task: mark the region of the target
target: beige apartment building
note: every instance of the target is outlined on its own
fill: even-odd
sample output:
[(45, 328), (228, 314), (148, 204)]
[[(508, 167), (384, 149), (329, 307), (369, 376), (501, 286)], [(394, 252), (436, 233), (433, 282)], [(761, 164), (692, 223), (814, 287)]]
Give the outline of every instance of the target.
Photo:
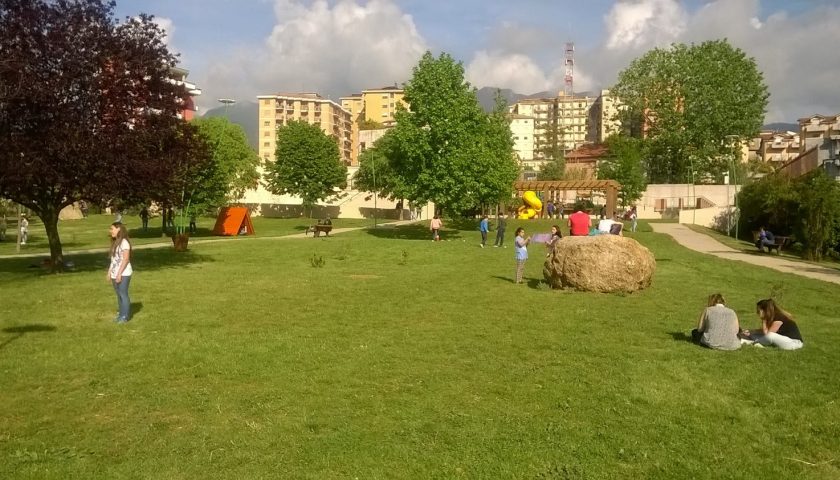
[(589, 127), (589, 138), (596, 143), (604, 143), (609, 136), (619, 133), (621, 128), (621, 123), (618, 117), (621, 109), (621, 104), (616, 97), (612, 96), (608, 90), (601, 90), (599, 95), (595, 100), (590, 110)]
[(359, 119), (378, 122), (387, 126), (392, 126), (394, 123), (394, 115), (397, 109), (397, 105), (401, 104), (408, 109), (408, 105), (404, 100), (404, 90), (396, 86), (386, 86), (386, 87), (364, 90), (360, 93), (340, 98), (341, 106), (351, 113), (354, 122), (358, 121)]
[(803, 175), (818, 168), (824, 168), (830, 176), (840, 179), (840, 115), (828, 116), (816, 114), (809, 117), (799, 119), (800, 133), (799, 155), (779, 168), (784, 174), (794, 177)]
[(341, 160), (347, 165), (351, 165), (353, 161), (353, 143), (351, 114), (336, 103), (315, 93), (278, 93), (280, 94), (258, 96), (259, 136), (259, 155), (265, 161), (273, 161), (276, 147), (277, 130), (291, 121), (303, 121), (318, 126), (328, 135), (334, 138), (338, 144)]
[(546, 160), (539, 150), (547, 145), (546, 132), (555, 123), (560, 130), (560, 137), (563, 148), (567, 153), (584, 144), (594, 141), (593, 130), (590, 126), (590, 111), (597, 98), (587, 95), (568, 95), (560, 91), (557, 97), (549, 98), (523, 99), (509, 107), (509, 113), (534, 118), (534, 160), (541, 162)]
[(782, 165), (795, 158), (800, 154), (800, 134), (792, 132), (761, 132), (760, 137), (759, 148), (756, 156), (764, 162), (769, 164), (775, 169), (779, 169)]
[(514, 142), (514, 150), (522, 166), (534, 170), (538, 170), (542, 161), (538, 162), (534, 162), (534, 133), (535, 135), (534, 125), (535, 121), (533, 117), (516, 114), (509, 114), (510, 128)]

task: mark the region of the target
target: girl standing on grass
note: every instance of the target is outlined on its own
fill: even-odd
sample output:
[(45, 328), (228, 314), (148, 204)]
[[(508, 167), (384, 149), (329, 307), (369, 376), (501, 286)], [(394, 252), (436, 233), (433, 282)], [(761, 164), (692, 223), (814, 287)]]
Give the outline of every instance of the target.
[(528, 257), (527, 245), (530, 243), (531, 237), (524, 238), (525, 232), (524, 228), (518, 227), (515, 233), (515, 246), (516, 272), (515, 283), (519, 284), (523, 283), (523, 278), (525, 263)]
[(758, 315), (762, 322), (762, 326), (761, 331), (745, 332), (756, 344), (764, 346), (776, 346), (784, 350), (795, 350), (803, 347), (803, 342), (797, 323), (792, 319), (790, 314), (777, 305), (773, 299), (764, 299), (756, 303), (756, 310)]
[(111, 240), (110, 253), (111, 260), (108, 272), (108, 276), (116, 293), (118, 302), (118, 314), (114, 321), (118, 323), (124, 323), (128, 321), (130, 317), (130, 300), (128, 292), (130, 282), (133, 271), (130, 261), (131, 246), (125, 225), (119, 222), (113, 222), (109, 228), (109, 232)]
[(432, 240), (435, 241), (440, 241), (440, 231), (442, 227), (442, 222), (438, 215), (434, 215), (433, 219), (430, 222), (430, 229), (432, 232), (433, 237)]

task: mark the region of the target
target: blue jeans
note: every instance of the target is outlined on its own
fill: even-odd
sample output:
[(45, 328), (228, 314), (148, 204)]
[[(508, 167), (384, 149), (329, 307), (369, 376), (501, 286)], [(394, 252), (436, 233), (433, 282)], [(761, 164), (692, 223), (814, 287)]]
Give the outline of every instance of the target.
[(130, 316), (130, 300), (128, 292), (131, 276), (123, 276), (120, 283), (117, 283), (115, 279), (111, 279), (115, 291), (117, 295), (118, 305), (119, 311), (117, 320), (124, 321), (128, 321)]

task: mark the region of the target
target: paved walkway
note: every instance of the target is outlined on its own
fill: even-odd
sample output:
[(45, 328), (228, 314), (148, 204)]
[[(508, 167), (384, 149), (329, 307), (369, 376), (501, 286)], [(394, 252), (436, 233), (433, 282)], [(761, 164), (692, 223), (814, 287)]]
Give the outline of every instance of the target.
[[(312, 234), (303, 233), (275, 236), (259, 236), (235, 237), (239, 240), (274, 240), (295, 239), (312, 237)], [(63, 256), (68, 257), (73, 255), (103, 253), (107, 253), (110, 248), (101, 248), (63, 251)], [(50, 253), (48, 251), (44, 252), (0, 255), (0, 259), (49, 257)], [(132, 245), (132, 248), (136, 250), (162, 248), (172, 246), (172, 241), (168, 239), (167, 241), (144, 244)], [(229, 237), (223, 238), (190, 239), (189, 246), (229, 241), (233, 239)], [(362, 227), (334, 228), (330, 233), (330, 236), (347, 232), (373, 228), (366, 226)], [(379, 224), (379, 227), (390, 227), (410, 224), (416, 222), (411, 220), (405, 220)]]
[(814, 279), (840, 284), (840, 270), (824, 267), (806, 262), (789, 260), (773, 254), (761, 254), (757, 252), (753, 254), (743, 252), (724, 245), (708, 235), (696, 232), (684, 225), (673, 223), (649, 223), (655, 232), (667, 234), (671, 236), (680, 244), (692, 250), (721, 257), (726, 259), (740, 261), (770, 268), (786, 273), (790, 273)]

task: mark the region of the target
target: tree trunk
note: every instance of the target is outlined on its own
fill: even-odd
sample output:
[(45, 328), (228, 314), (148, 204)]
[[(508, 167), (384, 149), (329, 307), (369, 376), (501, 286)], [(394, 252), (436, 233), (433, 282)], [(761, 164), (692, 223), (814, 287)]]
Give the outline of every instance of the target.
[(44, 224), (49, 243), (51, 259), (50, 268), (53, 273), (62, 272), (64, 267), (62, 247), (58, 229), (59, 209), (49, 207), (42, 210), (39, 215)]
[(167, 210), (165, 206), (164, 205), (161, 209), (161, 222), (162, 220), (161, 237), (166, 236), (167, 232)]

